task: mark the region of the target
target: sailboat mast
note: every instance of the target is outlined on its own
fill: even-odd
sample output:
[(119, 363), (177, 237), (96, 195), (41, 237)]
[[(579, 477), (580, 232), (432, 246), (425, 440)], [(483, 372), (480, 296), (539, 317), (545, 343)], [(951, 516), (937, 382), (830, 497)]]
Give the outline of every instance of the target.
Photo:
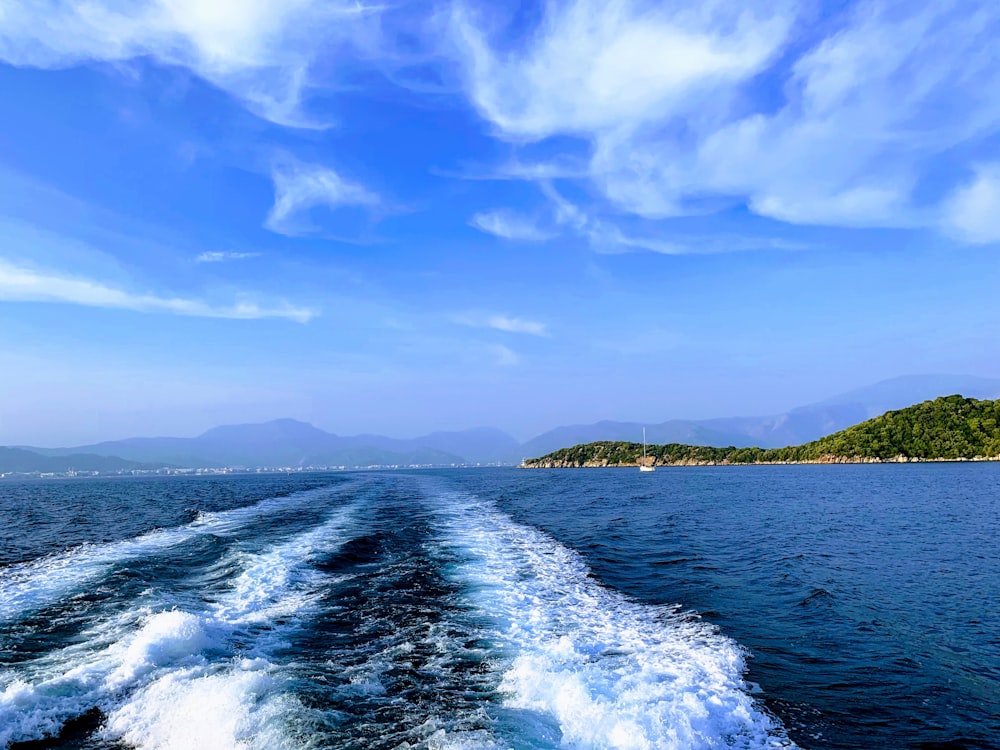
[(647, 464), (646, 435), (646, 428), (643, 426), (643, 451), (642, 460), (640, 463), (639, 468), (641, 472), (651, 472), (655, 470), (653, 465)]

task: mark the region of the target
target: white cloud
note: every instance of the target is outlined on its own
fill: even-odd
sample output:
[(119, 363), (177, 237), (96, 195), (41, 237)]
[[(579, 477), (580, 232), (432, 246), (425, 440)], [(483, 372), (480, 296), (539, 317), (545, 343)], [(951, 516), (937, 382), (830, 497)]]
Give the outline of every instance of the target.
[[(625, 232), (615, 221), (593, 216), (563, 196), (548, 179), (538, 183), (543, 193), (551, 201), (553, 213), (552, 222), (559, 228), (583, 239), (598, 253), (620, 253), (644, 251), (667, 255), (713, 254), (759, 250), (802, 250), (810, 247), (803, 243), (770, 236), (737, 236), (717, 234), (709, 236), (694, 236), (675, 233), (664, 235), (662, 226), (650, 225), (645, 234)], [(481, 230), (507, 239), (540, 241), (556, 238), (560, 233), (542, 231), (533, 223), (505, 210), (476, 214), (469, 224)]]
[(562, 155), (558, 155), (549, 161), (525, 162), (513, 161), (497, 169), (490, 172), (489, 179), (517, 179), (522, 180), (545, 181), (557, 179), (579, 179), (587, 176), (588, 172), (587, 165), (576, 158)]
[(782, 250), (787, 251), (808, 249), (808, 245), (778, 237), (760, 236), (733, 236), (719, 233), (709, 236), (693, 236), (676, 233), (665, 236), (652, 236), (648, 234), (632, 234), (624, 231), (614, 222), (592, 216), (560, 194), (550, 182), (541, 184), (542, 191), (553, 203), (556, 221), (587, 241), (595, 251), (603, 253), (618, 253), (645, 251), (668, 255), (714, 254), (758, 250)]
[(544, 323), (502, 314), (484, 314), (480, 312), (472, 312), (454, 316), (454, 321), (462, 325), (480, 328), (488, 328), (509, 333), (525, 334), (543, 337), (550, 336)]
[(640, 215), (655, 217), (686, 213), (686, 202), (701, 195), (728, 196), (759, 214), (792, 223), (856, 226), (911, 226), (926, 223), (912, 203), (912, 192), (925, 162), (971, 136), (984, 121), (1000, 126), (1000, 106), (979, 97), (979, 86), (997, 88), (996, 66), (976, 50), (988, 41), (975, 28), (983, 19), (972, 21), (946, 9), (946, 4), (916, 6), (908, 15), (873, 2), (857, 6), (842, 29), (797, 59), (785, 86), (786, 104), (774, 113), (732, 117), (726, 111), (717, 114), (730, 120), (701, 129), (693, 143), (684, 143), (652, 128), (640, 133), (614, 134), (597, 142), (593, 164), (595, 179), (613, 202)]
[(589, 176), (589, 168), (585, 160), (575, 156), (557, 154), (551, 160), (523, 161), (516, 158), (505, 164), (497, 165), (469, 165), (457, 170), (432, 167), (430, 172), (437, 176), (478, 181), (505, 181), (509, 180), (548, 181), (559, 179), (581, 179)]
[(966, 241), (979, 244), (1000, 243), (1000, 163), (981, 166), (973, 180), (959, 187), (945, 202), (943, 222), (945, 227)]
[[(958, 205), (985, 200), (991, 182), (979, 180), (973, 193), (958, 192), (948, 204), (926, 205), (944, 160), (980, 158), (989, 138), (1000, 132), (1000, 71), (994, 52), (1000, 29), (1000, 4), (986, 0), (918, 1), (862, 0), (811, 28), (782, 5), (726, 2), (645, 5), (629, 1), (570, 0), (546, 5), (537, 26), (512, 45), (465, 11), (454, 14), (453, 33), (465, 71), (468, 98), (503, 138), (533, 141), (559, 135), (577, 136), (591, 152), (586, 185), (617, 210), (656, 220), (744, 204), (757, 214), (788, 223), (870, 227), (928, 227), (947, 209), (954, 233), (971, 241), (993, 234), (970, 218), (960, 218)], [(578, 147), (551, 140), (545, 159), (554, 163)], [(554, 178), (524, 172), (523, 178), (543, 183)], [(788, 46), (792, 39), (809, 40), (799, 49)], [(566, 225), (583, 221), (563, 211)]]
[(509, 136), (536, 139), (559, 133), (590, 133), (640, 122), (689, 105), (723, 81), (741, 80), (753, 75), (777, 51), (787, 36), (788, 23), (778, 12), (755, 14), (742, 4), (715, 2), (656, 4), (645, 5), (630, 1), (579, 0), (546, 4), (545, 18), (521, 50), (495, 49), (467, 10), (458, 8), (453, 15), (453, 35), (464, 56), (471, 98), (482, 114)]
[(698, 255), (770, 250), (785, 251), (796, 251), (808, 249), (810, 245), (777, 237), (759, 236), (738, 236), (719, 234), (708, 236), (694, 236), (678, 234), (665, 237), (626, 234), (618, 227), (599, 220), (591, 220), (584, 234), (595, 251), (606, 253), (645, 251), (666, 255)]
[(555, 236), (554, 234), (544, 231), (529, 219), (501, 209), (488, 212), (477, 213), (469, 220), (469, 224), (480, 231), (506, 239), (535, 242), (544, 241)]
[(286, 304), (269, 307), (245, 300), (226, 306), (216, 306), (201, 300), (179, 297), (167, 297), (144, 293), (135, 293), (91, 279), (35, 270), (0, 260), (0, 301), (62, 303), (101, 308), (128, 310), (147, 313), (167, 313), (186, 316), (214, 318), (245, 319), (280, 318), (305, 323), (317, 315), (315, 311)]
[(0, 8), (0, 58), (15, 65), (58, 68), (94, 61), (118, 62), (147, 56), (166, 64), (183, 66), (244, 102), (252, 111), (275, 122), (300, 126), (314, 126), (300, 111), (302, 92), (309, 83), (310, 64), (322, 52), (327, 54), (349, 35), (352, 24), (378, 10), (350, 0), (138, 0), (122, 4), (113, 0), (40, 0), (36, 2), (5, 2)]
[(240, 260), (260, 257), (261, 253), (257, 252), (236, 252), (214, 251), (207, 251), (198, 255), (194, 260), (199, 263), (212, 263), (223, 262), (233, 260)]
[(562, 196), (550, 181), (544, 181), (539, 184), (541, 191), (552, 203), (555, 209), (555, 219), (558, 224), (568, 226), (580, 233), (586, 233), (588, 226), (592, 223), (590, 217), (582, 210), (570, 201)]
[(600, 252), (612, 253), (642, 250), (668, 255), (677, 255), (696, 254), (706, 252), (683, 242), (652, 237), (634, 236), (627, 235), (618, 228), (601, 222), (591, 222), (590, 227), (586, 230), (585, 235), (594, 249)]
[(275, 190), (275, 202), (265, 222), (265, 227), (276, 233), (292, 236), (310, 233), (314, 229), (302, 219), (302, 213), (321, 205), (331, 209), (345, 207), (375, 207), (381, 204), (379, 197), (359, 184), (344, 179), (333, 170), (324, 166), (303, 164), (289, 159), (284, 159), (273, 167), (272, 174)]
[(506, 332), (523, 333), (538, 336), (548, 336), (545, 324), (538, 322), (502, 315), (492, 315), (487, 318), (485, 322), (488, 327)]

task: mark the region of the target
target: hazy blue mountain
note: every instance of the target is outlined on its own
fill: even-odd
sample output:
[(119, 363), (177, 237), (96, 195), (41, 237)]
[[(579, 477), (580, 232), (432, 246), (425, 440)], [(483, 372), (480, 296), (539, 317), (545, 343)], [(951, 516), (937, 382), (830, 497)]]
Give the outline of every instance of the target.
[(439, 431), (419, 438), (421, 444), (449, 453), (465, 456), (471, 461), (487, 463), (501, 461), (510, 461), (518, 452), (519, 442), (506, 433), (496, 428), (481, 427), (459, 431)]
[(932, 374), (897, 377), (837, 395), (816, 403), (796, 408), (782, 414), (765, 416), (722, 418), (703, 420), (673, 420), (656, 424), (605, 421), (592, 424), (560, 427), (533, 438), (521, 446), (522, 457), (537, 457), (564, 447), (603, 440), (641, 441), (645, 425), (648, 442), (657, 444), (678, 443), (723, 447), (736, 446), (782, 447), (810, 442), (891, 410), (899, 409), (941, 396), (957, 394), (977, 399), (994, 399), (1000, 397), (1000, 379), (961, 375)]
[(150, 438), (140, 437), (67, 448), (38, 448), (30, 447), (30, 450), (49, 456), (63, 456), (75, 453), (86, 453), (109, 457), (118, 457), (132, 461), (152, 463), (163, 463), (181, 467), (215, 466), (211, 463), (198, 463), (200, 457), (191, 452), (191, 439), (185, 438), (154, 437)]
[(376, 435), (359, 435), (350, 439), (375, 447), (397, 452), (404, 452), (430, 449), (461, 457), (467, 462), (476, 463), (509, 462), (519, 453), (519, 443), (514, 438), (498, 429), (492, 428), (474, 428), (460, 431), (441, 431), (410, 439), (399, 439)]
[(195, 438), (135, 438), (64, 449), (27, 449), (43, 456), (78, 454), (119, 458), (127, 461), (185, 467), (353, 466), (517, 462), (524, 457), (537, 457), (564, 447), (603, 440), (641, 441), (643, 425), (651, 444), (683, 443), (692, 445), (781, 447), (806, 443), (886, 412), (945, 395), (957, 394), (982, 399), (1000, 398), (1000, 379), (958, 375), (915, 375), (886, 380), (776, 415), (695, 420), (676, 420), (647, 424), (611, 421), (558, 427), (521, 444), (500, 430), (489, 428), (439, 432), (414, 438), (402, 439), (376, 435), (339, 436), (294, 419), (280, 419), (265, 423), (218, 426)]
[(869, 411), (870, 418), (890, 410), (898, 409), (943, 395), (959, 394), (970, 398), (991, 399), (1000, 394), (1000, 378), (988, 378), (965, 375), (928, 374), (903, 376), (881, 381), (869, 386), (846, 392), (818, 402), (815, 406), (854, 404), (865, 404)]
[(500, 431), (486, 428), (454, 432), (440, 432), (414, 439), (396, 439), (377, 435), (339, 436), (294, 419), (280, 419), (263, 423), (219, 426), (193, 438), (135, 438), (64, 449), (37, 449), (41, 453), (55, 457), (72, 453), (88, 453), (143, 462), (160, 462), (183, 467), (200, 467), (349, 466), (431, 464), (444, 465), (503, 460), (516, 452), (517, 441)]
[(291, 466), (324, 465), (340, 451), (350, 446), (343, 439), (306, 423), (291, 419), (280, 419), (263, 423), (220, 426), (209, 430), (196, 438), (191, 447), (193, 453), (220, 465), (231, 466)]
[(958, 394), (976, 399), (994, 399), (1000, 397), (1000, 379), (961, 375), (930, 374), (897, 377), (837, 395), (813, 404), (797, 408), (783, 414), (761, 417), (730, 418), (707, 420), (700, 423), (712, 429), (743, 434), (752, 440), (752, 444), (764, 447), (782, 447), (810, 442), (891, 410), (900, 409), (941, 396)]
[(153, 467), (141, 463), (124, 460), (120, 458), (90, 454), (73, 454), (62, 456), (47, 456), (27, 449), (11, 447), (0, 447), (0, 474), (9, 472), (24, 473), (40, 472), (64, 473), (70, 471), (93, 472), (110, 472)]

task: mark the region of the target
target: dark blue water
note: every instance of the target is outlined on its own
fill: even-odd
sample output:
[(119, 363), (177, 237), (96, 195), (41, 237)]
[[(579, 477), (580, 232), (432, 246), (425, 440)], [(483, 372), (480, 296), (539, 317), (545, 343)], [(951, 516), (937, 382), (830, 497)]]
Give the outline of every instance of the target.
[[(654, 476), (622, 471), (525, 473), (502, 489), (501, 504), (517, 520), (539, 526), (582, 553), (598, 578), (619, 590), (646, 602), (679, 602), (698, 611), (753, 652), (748, 678), (764, 686), (767, 705), (779, 714), (795, 740), (807, 747), (1000, 747), (1000, 466), (938, 464), (894, 466), (683, 467), (659, 469)], [(486, 481), (474, 490), (488, 496), (492, 482)]]
[(481, 470), (180, 478), (0, 482), (0, 746), (84, 748), (765, 748), (1000, 748), (1000, 466), (950, 465), (659, 468), (653, 475), (630, 470)]

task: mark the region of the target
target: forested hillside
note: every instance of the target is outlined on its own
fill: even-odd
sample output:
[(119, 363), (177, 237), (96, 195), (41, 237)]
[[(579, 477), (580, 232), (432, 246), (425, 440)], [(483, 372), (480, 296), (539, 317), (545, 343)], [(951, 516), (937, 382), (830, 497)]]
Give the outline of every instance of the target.
[[(647, 446), (647, 458), (656, 464), (745, 464), (752, 463), (920, 460), (958, 460), (1000, 456), (1000, 400), (980, 400), (955, 395), (939, 398), (885, 414), (810, 443), (777, 449), (697, 446), (677, 444)], [(638, 465), (642, 455), (642, 445), (638, 443), (604, 441), (564, 448), (539, 458), (525, 460), (525, 467)]]

